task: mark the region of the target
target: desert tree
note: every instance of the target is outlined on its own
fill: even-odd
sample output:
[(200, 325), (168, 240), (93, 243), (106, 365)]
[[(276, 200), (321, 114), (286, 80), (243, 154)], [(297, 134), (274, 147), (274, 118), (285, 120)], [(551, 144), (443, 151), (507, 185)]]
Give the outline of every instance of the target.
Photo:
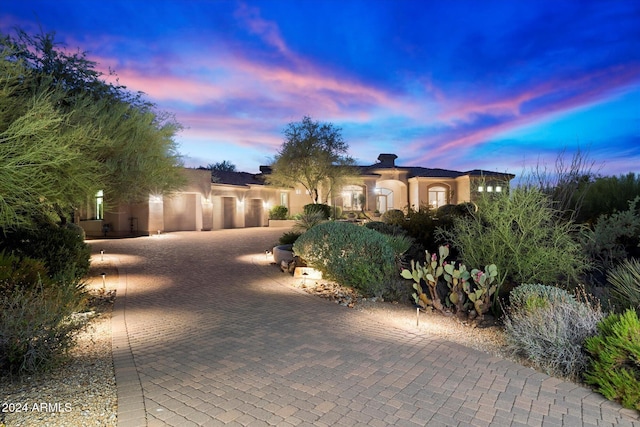
[(84, 52), (68, 54), (55, 43), (53, 34), (42, 34), (32, 37), (18, 29), (18, 36), (0, 35), (0, 198), (0, 215), (3, 228), (30, 222), (34, 217), (58, 217), (63, 223), (70, 213), (102, 188), (110, 204), (140, 201), (151, 193), (167, 193), (179, 188), (183, 181), (179, 169), (180, 159), (174, 137), (181, 127), (170, 114), (157, 111), (154, 105), (145, 101), (140, 93), (132, 93), (123, 86), (107, 83)]
[(304, 116), (300, 122), (289, 123), (284, 130), (284, 141), (271, 165), (271, 173), (267, 178), (267, 182), (274, 185), (289, 187), (293, 184), (300, 184), (305, 188), (313, 203), (320, 203), (320, 189), (324, 187), (326, 198), (350, 176), (357, 174), (353, 159), (348, 154), (348, 144), (343, 140), (341, 129), (330, 123), (323, 123), (313, 120), (308, 116)]

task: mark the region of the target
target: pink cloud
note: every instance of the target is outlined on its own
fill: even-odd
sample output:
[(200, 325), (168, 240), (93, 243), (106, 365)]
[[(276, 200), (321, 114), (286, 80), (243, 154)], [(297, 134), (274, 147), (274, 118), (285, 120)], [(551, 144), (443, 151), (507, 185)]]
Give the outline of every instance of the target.
[(278, 51), (286, 55), (290, 53), (288, 48), (281, 35), (278, 27), (276, 23), (262, 19), (260, 16), (260, 10), (255, 7), (250, 7), (243, 3), (242, 3), (236, 11), (235, 16), (246, 24), (251, 32), (262, 37), (267, 44), (278, 49)]
[[(617, 67), (596, 71), (571, 80), (560, 80), (548, 81), (509, 97), (495, 101), (475, 102), (464, 104), (456, 101), (443, 105), (445, 112), (439, 115), (438, 119), (449, 123), (450, 127), (433, 138), (421, 138), (410, 143), (411, 149), (423, 152), (425, 147), (430, 147), (428, 155), (423, 156), (423, 160), (454, 150), (466, 149), (485, 142), (497, 135), (512, 129), (550, 119), (593, 104), (610, 97), (613, 92), (634, 82), (640, 74), (640, 66), (633, 67)], [(565, 94), (564, 97), (526, 112), (526, 103)], [(473, 125), (474, 120), (480, 115), (504, 117), (496, 123), (487, 125), (480, 122)], [(463, 128), (465, 123), (472, 124), (468, 129)]]

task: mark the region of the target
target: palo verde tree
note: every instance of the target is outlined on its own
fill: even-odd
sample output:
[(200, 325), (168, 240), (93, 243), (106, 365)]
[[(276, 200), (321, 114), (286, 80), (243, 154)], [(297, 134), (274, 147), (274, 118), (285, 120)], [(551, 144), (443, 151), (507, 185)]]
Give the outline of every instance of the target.
[(178, 168), (180, 161), (174, 137), (180, 126), (171, 115), (157, 111), (154, 105), (145, 101), (140, 93), (132, 93), (123, 86), (106, 82), (93, 61), (87, 60), (85, 52), (68, 54), (55, 43), (53, 34), (42, 34), (32, 37), (19, 29), (16, 37), (0, 34), (0, 227), (9, 228), (28, 224), (38, 217), (47, 217), (65, 222), (66, 217), (100, 189), (104, 190), (105, 200), (114, 204), (140, 201), (152, 193), (162, 194), (176, 190), (183, 182)]
[(272, 172), (267, 178), (268, 182), (273, 185), (289, 187), (293, 184), (301, 184), (307, 191), (313, 203), (319, 203), (320, 187), (325, 187), (325, 195), (328, 199), (334, 188), (338, 188), (348, 176), (353, 176), (356, 172), (353, 159), (348, 154), (348, 144), (343, 140), (340, 129), (329, 123), (322, 123), (313, 120), (308, 116), (304, 116), (302, 121), (289, 123), (284, 130), (284, 141), (271, 166)]

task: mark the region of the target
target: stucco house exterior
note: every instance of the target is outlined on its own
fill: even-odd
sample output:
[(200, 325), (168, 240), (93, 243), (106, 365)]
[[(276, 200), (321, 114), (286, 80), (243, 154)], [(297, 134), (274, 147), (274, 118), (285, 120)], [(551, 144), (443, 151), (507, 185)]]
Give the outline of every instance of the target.
[[(262, 166), (258, 174), (242, 172), (216, 172), (214, 178), (209, 170), (183, 169), (188, 183), (183, 190), (171, 195), (151, 195), (145, 203), (123, 205), (107, 210), (100, 193), (77, 212), (76, 219), (89, 236), (102, 236), (113, 237), (133, 235), (147, 235), (175, 231), (205, 231), (230, 228), (260, 227), (269, 225), (268, 212), (275, 205), (285, 205), (291, 215), (302, 212), (304, 206), (312, 201), (301, 185), (281, 188), (265, 185), (265, 178), (270, 172), (270, 167)], [(426, 204), (434, 208), (444, 205), (473, 201), (483, 192), (506, 192), (514, 175), (480, 170), (461, 172), (443, 169), (395, 165), (397, 156), (393, 154), (380, 154), (377, 163), (367, 166), (358, 166), (360, 175), (355, 177), (336, 194), (320, 194), (320, 199), (333, 206), (339, 206), (344, 211), (384, 212), (391, 209), (404, 209), (410, 206), (415, 209)]]

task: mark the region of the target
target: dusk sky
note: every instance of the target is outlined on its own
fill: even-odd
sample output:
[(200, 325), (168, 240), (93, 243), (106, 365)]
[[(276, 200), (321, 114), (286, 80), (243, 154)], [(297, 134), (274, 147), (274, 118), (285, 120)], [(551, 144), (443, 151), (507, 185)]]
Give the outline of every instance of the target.
[(182, 1), (3, 0), (0, 6), (0, 30), (7, 35), (17, 26), (29, 33), (56, 32), (56, 39), (72, 50), (86, 51), (102, 71), (113, 69), (130, 91), (141, 91), (162, 110), (172, 113), (185, 128), (176, 138), (186, 166), (197, 166), (229, 160), (242, 171), (257, 172), (260, 165), (268, 164), (284, 140), (282, 132), (287, 123), (301, 120), (304, 115), (339, 126), (358, 165), (374, 164), (379, 153), (396, 153), (398, 165), (443, 168), (464, 171), (477, 168), (519, 174), (527, 167), (545, 163), (551, 167), (561, 149), (585, 151), (603, 176), (640, 171), (640, 0), (571, 1), (567, 0), (437, 0), (356, 0)]

